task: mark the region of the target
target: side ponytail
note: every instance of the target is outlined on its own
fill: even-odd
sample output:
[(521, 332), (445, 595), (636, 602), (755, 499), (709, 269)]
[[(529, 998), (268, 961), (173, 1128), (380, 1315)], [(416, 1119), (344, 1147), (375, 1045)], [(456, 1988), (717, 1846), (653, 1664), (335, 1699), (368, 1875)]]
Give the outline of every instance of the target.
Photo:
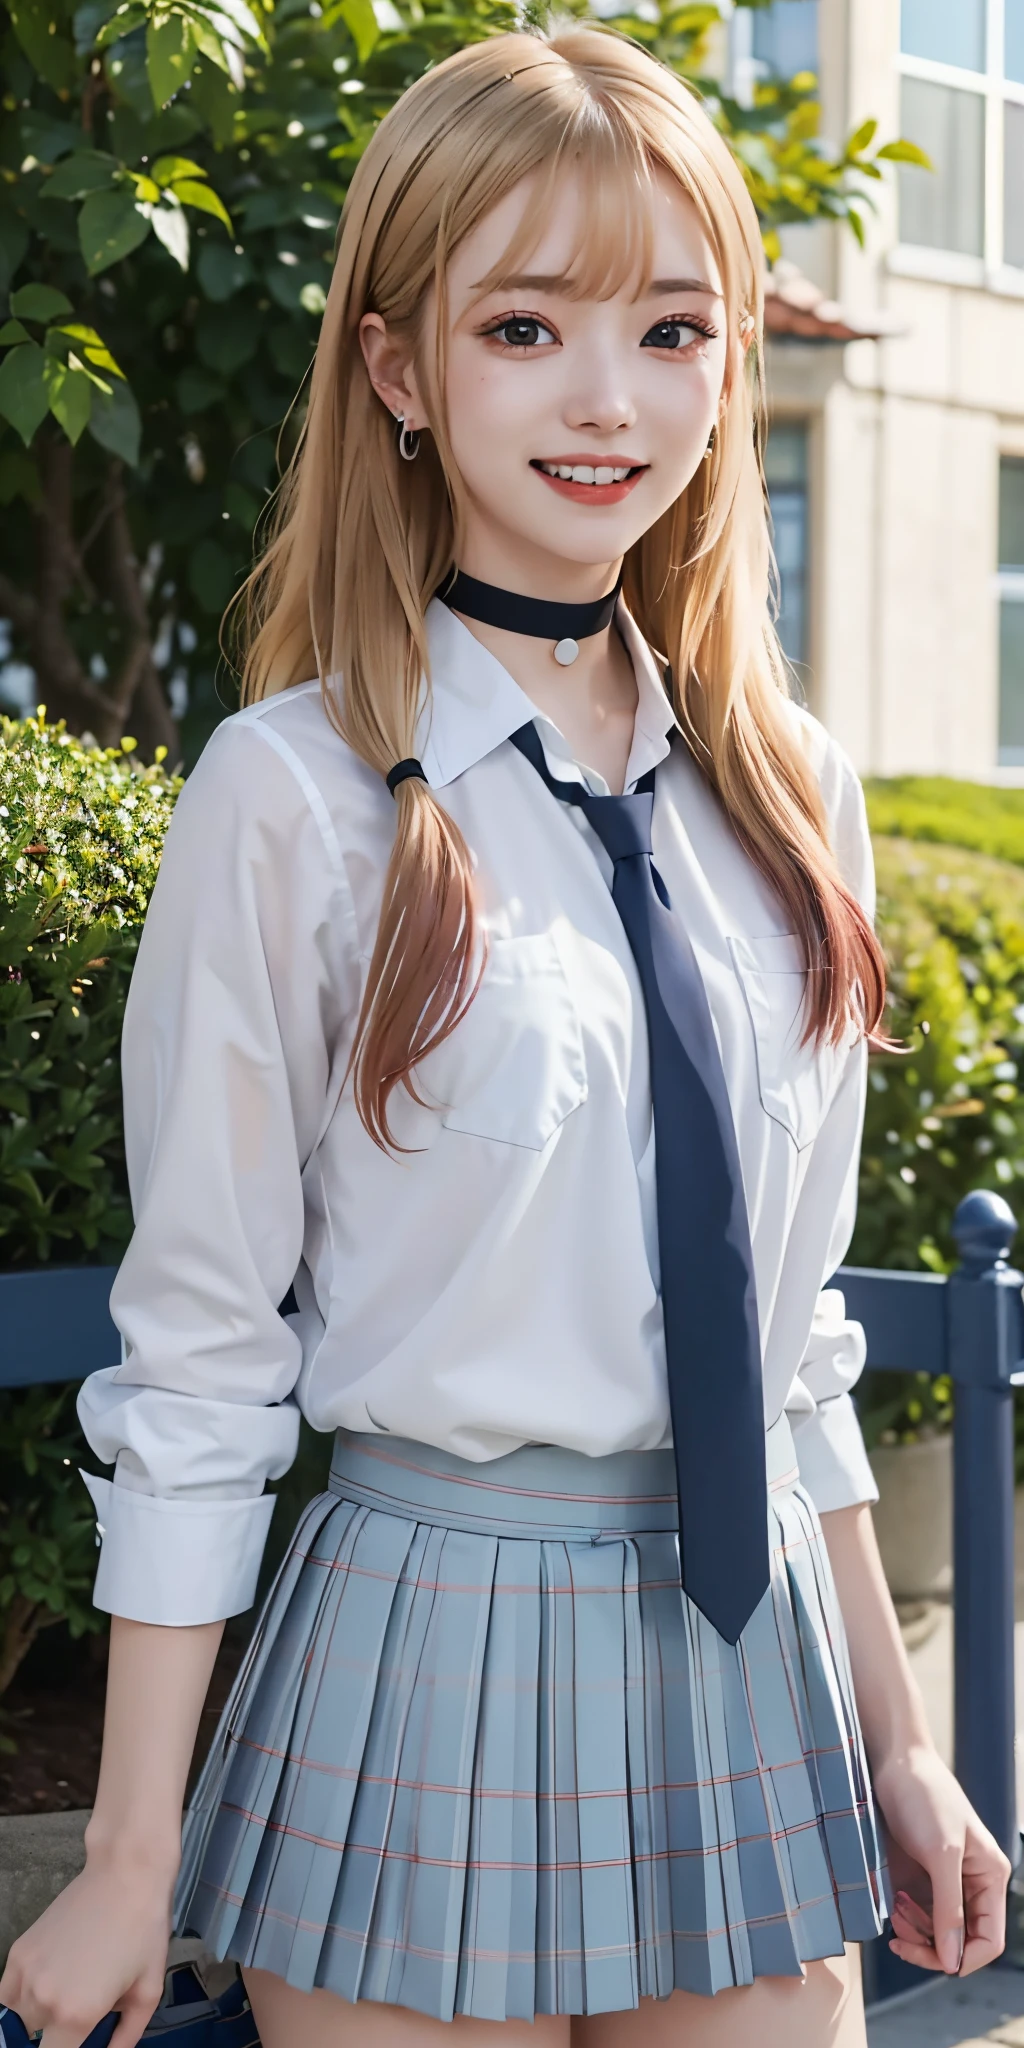
[(382, 1148), (399, 1149), (388, 1124), (388, 1104), (391, 1093), (401, 1082), (418, 1101), (414, 1070), (418, 1062), (443, 1041), (473, 998), (479, 976), (470, 854), (460, 831), (424, 782), (409, 778), (396, 791), (397, 831), (385, 881), (380, 918), (350, 1063), (357, 1107), (365, 1128)]

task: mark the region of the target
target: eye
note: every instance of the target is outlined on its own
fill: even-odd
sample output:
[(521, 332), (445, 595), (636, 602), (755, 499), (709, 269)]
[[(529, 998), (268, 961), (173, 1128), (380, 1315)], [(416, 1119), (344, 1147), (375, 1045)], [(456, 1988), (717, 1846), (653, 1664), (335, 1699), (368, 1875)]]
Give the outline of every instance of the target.
[(718, 330), (712, 324), (698, 316), (690, 315), (670, 318), (655, 324), (642, 339), (641, 346), (680, 352), (699, 340), (711, 340), (716, 338)]
[(555, 341), (554, 333), (538, 318), (533, 316), (510, 316), (486, 330), (486, 336), (499, 340), (508, 348), (529, 350)]

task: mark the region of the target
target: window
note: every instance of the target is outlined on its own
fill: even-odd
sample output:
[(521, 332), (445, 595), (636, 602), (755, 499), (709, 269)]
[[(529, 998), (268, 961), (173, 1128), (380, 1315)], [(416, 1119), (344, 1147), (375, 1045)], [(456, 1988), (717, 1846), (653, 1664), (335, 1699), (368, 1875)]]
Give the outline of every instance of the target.
[(818, 73), (818, 0), (772, 0), (772, 4), (756, 12), (753, 19), (752, 54), (759, 72), (788, 78), (805, 71)]
[(1024, 766), (1024, 460), (1007, 458), (1000, 463), (999, 542), (1000, 657), (999, 765)]
[(808, 462), (807, 457), (808, 431), (805, 423), (782, 423), (772, 426), (765, 453), (765, 467), (774, 531), (774, 545), (781, 586), (781, 605), (777, 626), (782, 646), (789, 660), (797, 665), (807, 661)]
[(905, 245), (950, 252), (996, 271), (1004, 265), (1024, 272), (1024, 0), (901, 0), (901, 132), (926, 151), (934, 167), (932, 173), (910, 165), (899, 166), (900, 241)]

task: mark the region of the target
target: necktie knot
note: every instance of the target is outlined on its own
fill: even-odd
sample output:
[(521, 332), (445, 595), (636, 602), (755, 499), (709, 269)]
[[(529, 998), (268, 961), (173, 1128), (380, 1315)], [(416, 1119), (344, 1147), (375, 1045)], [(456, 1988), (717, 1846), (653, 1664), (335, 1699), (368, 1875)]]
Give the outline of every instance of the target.
[(640, 792), (627, 796), (584, 796), (580, 801), (580, 806), (613, 863), (632, 857), (652, 855), (653, 792)]

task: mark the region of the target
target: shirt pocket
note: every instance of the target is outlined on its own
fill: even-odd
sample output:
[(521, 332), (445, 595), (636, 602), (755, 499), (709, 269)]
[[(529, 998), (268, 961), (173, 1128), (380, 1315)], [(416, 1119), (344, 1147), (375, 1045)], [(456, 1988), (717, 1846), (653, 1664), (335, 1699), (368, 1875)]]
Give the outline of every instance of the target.
[(447, 1130), (540, 1151), (561, 1124), (587, 1097), (587, 1074), (581, 1022), (554, 934), (548, 933), (514, 938), (491, 938), (483, 979), (467, 1013), (431, 1062), (430, 1090), (441, 1109), (441, 1122)]
[(728, 943), (753, 1029), (760, 1100), (766, 1113), (785, 1128), (799, 1149), (811, 1143), (821, 1130), (858, 1032), (851, 1022), (839, 1044), (822, 1044), (813, 1039), (800, 1043), (806, 1024), (805, 998), (808, 974), (802, 945), (796, 933), (730, 937)]

